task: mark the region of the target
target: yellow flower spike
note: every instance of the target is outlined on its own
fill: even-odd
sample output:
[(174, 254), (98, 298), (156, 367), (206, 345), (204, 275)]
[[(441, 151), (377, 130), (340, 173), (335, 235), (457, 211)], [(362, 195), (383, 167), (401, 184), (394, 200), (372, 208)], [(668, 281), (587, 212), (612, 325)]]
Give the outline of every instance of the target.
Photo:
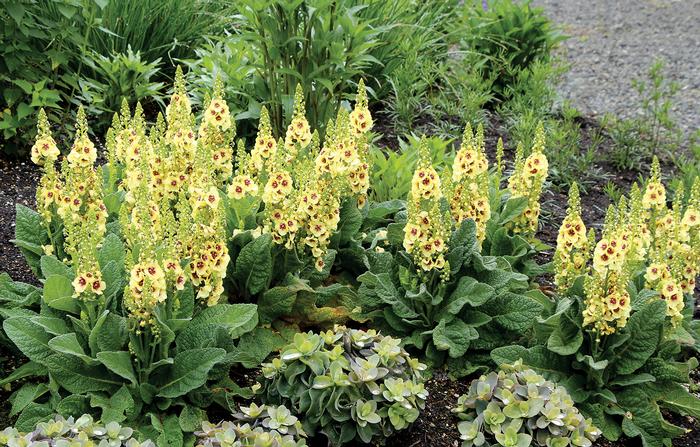
[(368, 107), (368, 100), (364, 80), (360, 79), (358, 86), (358, 92), (356, 98), (356, 104), (350, 116), (353, 134), (356, 136), (362, 135), (370, 131), (373, 126), (373, 120)]
[(257, 172), (260, 173), (270, 168), (269, 164), (276, 156), (278, 144), (273, 136), (268, 109), (264, 105), (261, 109), (257, 136), (255, 141), (255, 145), (251, 152), (251, 161)]
[(548, 174), (548, 162), (544, 153), (545, 141), (544, 128), (541, 122), (537, 127), (531, 154), (525, 158), (523, 145), (519, 143), (516, 152), (514, 172), (509, 179), (508, 186), (512, 197), (527, 197), (528, 205), (522, 214), (509, 223), (509, 228), (516, 233), (520, 233), (533, 237), (537, 230), (540, 207), (539, 201), (544, 183)]
[(645, 209), (650, 210), (658, 210), (666, 207), (666, 193), (665, 188), (661, 181), (660, 166), (658, 158), (654, 156), (651, 167), (651, 175), (646, 187), (646, 188), (643, 198)]
[(57, 159), (60, 153), (55, 141), (52, 136), (47, 116), (43, 108), (41, 108), (39, 112), (37, 126), (37, 136), (34, 144), (31, 149), (31, 158), (34, 163), (41, 166), (51, 164)]
[(185, 77), (181, 66), (178, 65), (176, 69), (173, 92), (170, 103), (166, 108), (166, 117), (169, 123), (173, 120), (179, 119), (190, 114), (191, 112), (191, 104), (187, 94)]
[(84, 110), (81, 105), (78, 110), (76, 128), (76, 137), (70, 152), (67, 158), (70, 165), (84, 167), (93, 165), (97, 157), (96, 149), (89, 137), (87, 119)]
[(301, 84), (297, 84), (295, 94), (293, 118), (287, 128), (284, 143), (286, 153), (284, 159), (285, 163), (291, 163), (296, 157), (299, 149), (304, 149), (311, 142), (311, 129), (306, 117), (306, 112), (305, 108), (304, 95)]
[(572, 286), (575, 279), (586, 271), (589, 253), (588, 243), (589, 241), (585, 225), (581, 217), (581, 209), (579, 192), (577, 184), (573, 183), (569, 191), (569, 205), (566, 216), (563, 221), (558, 233), (556, 250), (554, 256), (555, 282), (560, 292), (564, 293)]
[(452, 216), (458, 224), (467, 218), (475, 221), (477, 229), (477, 237), (480, 243), (484, 240), (486, 224), (490, 218), (490, 213), (488, 167), (488, 161), (485, 154), (484, 145), (483, 127), (479, 126), (475, 136), (472, 132), (471, 127), (468, 123), (463, 134), (462, 144), (454, 159), (452, 170), (452, 184), (445, 188), (450, 192), (449, 202)]
[(440, 203), (442, 196), (440, 178), (431, 163), (430, 154), (424, 135), (420, 141), (419, 161), (413, 176), (412, 185), (408, 203), (408, 220), (404, 230), (404, 238), (403, 245), (405, 250), (412, 255), (418, 270), (426, 273), (433, 270), (442, 271), (446, 265), (445, 254), (447, 250), (451, 226), (451, 218), (448, 212), (443, 212)]

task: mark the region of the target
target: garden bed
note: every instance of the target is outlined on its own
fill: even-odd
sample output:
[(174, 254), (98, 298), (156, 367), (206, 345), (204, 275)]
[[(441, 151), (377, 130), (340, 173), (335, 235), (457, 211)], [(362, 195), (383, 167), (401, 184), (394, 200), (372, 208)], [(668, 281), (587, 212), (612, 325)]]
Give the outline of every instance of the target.
[[(409, 447), (418, 446), (456, 446), (459, 435), (456, 429), (455, 419), (449, 409), (456, 405), (458, 396), (466, 392), (471, 377), (455, 381), (450, 379), (444, 370), (436, 370), (426, 385), (430, 395), (426, 407), (414, 425), (408, 429), (389, 438), (388, 445)], [(1, 242), (0, 252), (5, 270), (16, 280), (36, 284), (36, 280), (18, 249), (8, 241), (14, 237), (15, 203), (34, 207), (34, 194), (40, 171), (33, 165), (25, 161), (3, 157), (0, 161), (3, 174), (0, 185), (2, 204), (0, 211)], [(595, 146), (599, 152), (595, 166), (601, 176), (587, 186), (586, 194), (582, 194), (582, 216), (585, 222), (593, 228), (600, 229), (610, 200), (603, 190), (610, 179), (624, 191), (638, 178), (634, 172), (619, 172), (604, 161), (611, 141), (604, 139), (604, 144)], [(537, 237), (554, 248), (560, 223), (566, 214), (566, 194), (547, 188), (543, 194), (541, 226)], [(674, 440), (674, 446), (690, 447), (700, 445), (700, 433), (697, 429), (697, 420), (670, 415), (670, 421), (691, 431), (685, 436)], [(496, 139), (500, 136), (506, 137), (506, 132), (498, 119), (492, 115), (487, 131), (487, 152), (493, 161)], [(590, 133), (599, 131), (598, 123), (591, 119), (580, 119), (583, 151), (591, 141)], [(5, 376), (23, 362), (22, 356), (0, 352), (0, 357), (5, 357), (0, 376)], [(3, 405), (0, 411), (0, 426), (10, 425), (13, 421), (8, 415), (8, 405)], [(601, 439), (594, 445), (603, 446), (631, 446), (636, 444), (628, 440), (612, 443)], [(553, 287), (550, 276), (540, 278), (540, 287), (549, 293)], [(552, 250), (540, 253), (539, 262), (551, 262)], [(256, 378), (252, 376), (234, 378), (242, 384), (249, 386)], [(392, 137), (390, 132), (385, 132), (385, 142), (392, 148)], [(8, 391), (0, 391), (0, 400), (6, 401), (9, 396)], [(694, 386), (698, 386), (698, 373), (692, 373)], [(513, 154), (507, 151), (507, 158), (511, 161)], [(218, 412), (214, 416), (226, 417)], [(668, 173), (670, 166), (664, 166)]]

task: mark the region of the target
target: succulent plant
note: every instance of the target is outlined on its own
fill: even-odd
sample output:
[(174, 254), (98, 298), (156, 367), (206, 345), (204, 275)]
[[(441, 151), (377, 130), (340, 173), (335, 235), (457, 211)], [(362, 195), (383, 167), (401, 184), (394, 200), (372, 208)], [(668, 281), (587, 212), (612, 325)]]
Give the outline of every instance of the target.
[(272, 406), (251, 404), (251, 407), (240, 407), (240, 412), (233, 414), (235, 421), (227, 421), (216, 425), (208, 422), (203, 422), (201, 431), (195, 432), (198, 439), (197, 446), (208, 447), (301, 447), (306, 446), (305, 439), (306, 435), (297, 417), (292, 415), (291, 411), (284, 406)]
[(303, 428), (311, 434), (322, 433), (328, 437), (333, 445), (342, 445), (358, 438), (363, 442), (382, 442), (383, 438), (407, 427), (416, 420), (428, 394), (424, 386), (424, 380), (421, 373), (427, 367), (411, 357), (400, 345), (401, 340), (381, 335), (374, 330), (364, 331), (337, 326), (332, 330), (318, 334), (310, 332), (296, 334), (291, 344), (284, 348), (280, 356), (263, 365), (263, 374), (266, 379), (262, 390), (265, 401), (287, 405), (303, 416)]
[(149, 440), (140, 442), (133, 437), (134, 432), (131, 428), (122, 426), (116, 422), (110, 422), (106, 424), (102, 424), (93, 420), (92, 416), (86, 414), (76, 419), (72, 417), (66, 419), (58, 415), (50, 421), (37, 423), (35, 430), (29, 433), (21, 433), (13, 427), (9, 427), (0, 432), (0, 447), (7, 447), (137, 447), (155, 447), (154, 443)]
[(468, 394), (459, 397), (457, 406), (451, 410), (462, 420), (458, 425), (463, 447), (488, 447), (493, 446), (516, 447), (526, 447), (533, 445), (552, 447), (588, 447), (602, 434), (589, 419), (585, 419), (579, 412), (565, 388), (557, 385), (531, 370), (523, 367), (519, 361), (512, 365), (504, 365), (501, 370), (482, 376), (471, 383)]

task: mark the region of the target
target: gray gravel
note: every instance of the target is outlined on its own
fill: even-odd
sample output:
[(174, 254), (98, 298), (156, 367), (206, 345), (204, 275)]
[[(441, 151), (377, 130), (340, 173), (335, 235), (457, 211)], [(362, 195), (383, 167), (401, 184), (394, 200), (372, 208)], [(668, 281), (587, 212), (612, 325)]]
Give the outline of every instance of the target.
[(562, 53), (571, 64), (570, 72), (566, 76), (560, 89), (564, 97), (584, 113), (595, 115), (611, 112), (623, 117), (629, 117), (639, 112), (639, 98), (630, 81), (646, 74), (651, 64), (659, 57), (665, 60), (667, 77), (679, 83), (681, 88), (672, 110), (678, 123), (687, 135), (700, 127), (700, 0), (534, 0), (533, 5), (544, 7), (548, 16), (563, 27), (564, 33), (571, 37), (563, 44)]

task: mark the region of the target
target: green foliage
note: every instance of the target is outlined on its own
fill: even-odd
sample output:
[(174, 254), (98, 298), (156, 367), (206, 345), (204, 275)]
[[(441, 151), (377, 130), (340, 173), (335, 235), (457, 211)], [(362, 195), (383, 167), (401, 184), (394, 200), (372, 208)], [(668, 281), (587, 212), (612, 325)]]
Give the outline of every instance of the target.
[[(208, 0), (104, 0), (104, 7), (96, 9), (96, 16), (101, 26), (110, 32), (94, 32), (89, 35), (89, 48), (100, 55), (125, 54), (132, 50), (136, 53), (141, 53), (145, 61), (164, 60), (192, 57), (193, 51), (206, 35), (218, 33), (223, 30), (225, 17), (221, 14), (223, 7), (216, 2)], [(174, 72), (174, 66), (169, 65), (167, 72), (171, 76)]]
[[(370, 148), (370, 157), (372, 169), (370, 171), (372, 187), (370, 193), (370, 199), (380, 202), (394, 200), (405, 200), (411, 187), (411, 178), (416, 166), (421, 139), (415, 135), (410, 135), (404, 140), (400, 140), (399, 151), (383, 150), (373, 144)], [(451, 164), (454, 157), (454, 152), (451, 147), (451, 140), (446, 140), (436, 137), (425, 138), (433, 164), (438, 172), (442, 172), (445, 168)]]
[(451, 410), (462, 420), (458, 425), (463, 447), (493, 445), (525, 447), (533, 444), (554, 447), (581, 446), (589, 447), (601, 434), (590, 419), (584, 419), (575, 406), (573, 401), (564, 387), (556, 385), (530, 369), (525, 369), (519, 361), (512, 365), (502, 365), (501, 370), (486, 375), (472, 381), (468, 393), (459, 397), (457, 406)]
[(240, 413), (234, 413), (235, 422), (226, 421), (215, 425), (204, 421), (200, 431), (194, 432), (198, 439), (197, 445), (205, 447), (241, 447), (267, 445), (283, 447), (301, 447), (306, 446), (305, 439), (306, 435), (297, 417), (293, 415), (285, 406), (270, 406), (266, 405), (258, 406), (253, 404), (249, 407), (240, 407)]
[(650, 66), (646, 79), (639, 78), (632, 81), (632, 85), (639, 95), (641, 114), (630, 118), (618, 118), (612, 115), (606, 115), (603, 122), (603, 126), (612, 140), (612, 149), (609, 156), (611, 163), (619, 170), (639, 170), (660, 151), (664, 153), (672, 153), (682, 141), (682, 135), (671, 113), (674, 97), (678, 92), (680, 87), (676, 82), (668, 81), (664, 73), (664, 62), (660, 58)]
[(445, 257), (451, 268), (444, 279), (440, 271), (418, 272), (411, 256), (402, 249), (404, 222), (388, 225), (385, 244), (381, 251), (369, 254), (370, 270), (358, 278), (361, 284), (358, 293), (363, 313), (378, 327), (387, 332), (402, 337), (404, 345), (423, 356), (434, 368), (448, 362), (454, 375), (465, 375), (490, 365), (480, 362), (483, 356), (466, 354), (483, 354), (496, 347), (518, 339), (526, 333), (542, 309), (537, 296), (527, 293), (528, 277), (513, 270), (507, 259), (502, 256), (482, 255), (477, 244), (474, 221), (466, 220), (452, 234), (449, 240), (449, 249)]
[(279, 358), (274, 358), (271, 363), (263, 364), (263, 373), (266, 379), (263, 392), (266, 402), (285, 404), (304, 415), (303, 428), (311, 434), (322, 433), (327, 436), (333, 445), (347, 444), (357, 440), (368, 443), (390, 435), (409, 426), (418, 416), (427, 396), (421, 372), (426, 368), (400, 347), (400, 340), (380, 335), (374, 330), (362, 331), (338, 327), (333, 331), (317, 334), (311, 332), (296, 334), (292, 343), (283, 349)]
[(30, 419), (17, 421), (17, 427), (8, 427), (0, 433), (0, 447), (10, 447), (22, 445), (43, 445), (51, 447), (57, 447), (76, 444), (81, 445), (85, 444), (106, 445), (113, 447), (155, 447), (154, 443), (149, 440), (139, 442), (133, 429), (113, 421), (103, 424), (99, 421), (94, 421), (90, 415), (85, 414), (76, 419), (70, 417), (65, 419), (59, 415), (46, 422), (37, 422)]
[[(53, 124), (65, 123), (72, 113), (71, 107), (82, 102), (91, 104), (90, 114), (98, 118), (97, 131), (105, 130), (123, 97), (133, 101), (149, 98), (159, 105), (162, 86), (159, 81), (174, 72), (174, 66), (168, 62), (161, 67), (160, 61), (170, 61), (172, 57), (190, 57), (193, 53), (192, 47), (203, 40), (204, 33), (221, 31), (220, 7), (214, 2), (203, 0), (178, 1), (132, 0), (120, 1), (98, 0), (47, 0), (31, 1), (11, 0), (0, 12), (0, 39), (3, 43), (3, 57), (0, 63), (0, 84), (5, 105), (0, 113), (0, 145), (6, 154), (25, 155), (35, 134), (36, 117), (40, 107), (45, 109)], [(73, 129), (62, 125), (63, 136), (70, 137)]]
[(148, 107), (154, 103), (158, 106), (164, 107), (163, 94), (164, 83), (151, 81), (159, 75), (160, 58), (148, 63), (141, 59), (141, 54), (128, 48), (126, 53), (115, 53), (111, 56), (103, 56), (97, 53), (91, 53), (85, 57), (85, 66), (91, 70), (91, 74), (85, 76), (80, 83), (81, 88), (76, 100), (89, 105), (89, 113), (98, 118), (97, 125), (93, 129), (101, 134), (111, 122), (112, 115), (119, 111), (125, 97), (132, 106), (139, 102)]
[(616, 440), (624, 434), (629, 437), (640, 437), (645, 446), (660, 446), (685, 431), (664, 419), (661, 409), (694, 416), (700, 415), (700, 399), (688, 393), (682, 384), (689, 382), (689, 371), (698, 366), (694, 358), (684, 362), (677, 361), (683, 345), (690, 347), (695, 342), (688, 335), (690, 315), (686, 315), (686, 323), (675, 329), (666, 321), (666, 303), (636, 291), (632, 296), (633, 312), (625, 328), (613, 334), (598, 337), (582, 326), (582, 301), (577, 298), (564, 298), (547, 310), (536, 326), (538, 343), (530, 348), (519, 346), (500, 347), (492, 351), (491, 356), (497, 364), (511, 363), (519, 359), (527, 366), (566, 387), (582, 412), (587, 415), (609, 440)]
[(550, 53), (564, 38), (545, 15), (542, 8), (532, 8), (529, 1), (517, 2), (510, 0), (495, 0), (488, 2), (488, 6), (484, 7), (481, 1), (468, 1), (463, 13), (464, 29), (462, 35), (464, 48), (477, 54), (476, 62), (481, 69), (483, 77), (493, 82), (493, 90), (497, 97), (502, 98), (508, 97), (508, 87), (514, 84), (517, 77), (521, 72), (526, 72), (534, 62), (548, 60)]
[(70, 99), (69, 93), (77, 87), (77, 79), (73, 71), (74, 53), (85, 43), (84, 34), (80, 31), (91, 22), (87, 11), (79, 12), (77, 6), (82, 2), (71, 0), (26, 2), (14, 0), (6, 4), (0, 12), (0, 39), (3, 43), (3, 57), (0, 63), (0, 77), (4, 106), (0, 116), (1, 144), (3, 152), (11, 154), (23, 154), (28, 152), (29, 143), (35, 135), (36, 116), (40, 108), (46, 108), (51, 122), (60, 122), (65, 113), (61, 109)]

